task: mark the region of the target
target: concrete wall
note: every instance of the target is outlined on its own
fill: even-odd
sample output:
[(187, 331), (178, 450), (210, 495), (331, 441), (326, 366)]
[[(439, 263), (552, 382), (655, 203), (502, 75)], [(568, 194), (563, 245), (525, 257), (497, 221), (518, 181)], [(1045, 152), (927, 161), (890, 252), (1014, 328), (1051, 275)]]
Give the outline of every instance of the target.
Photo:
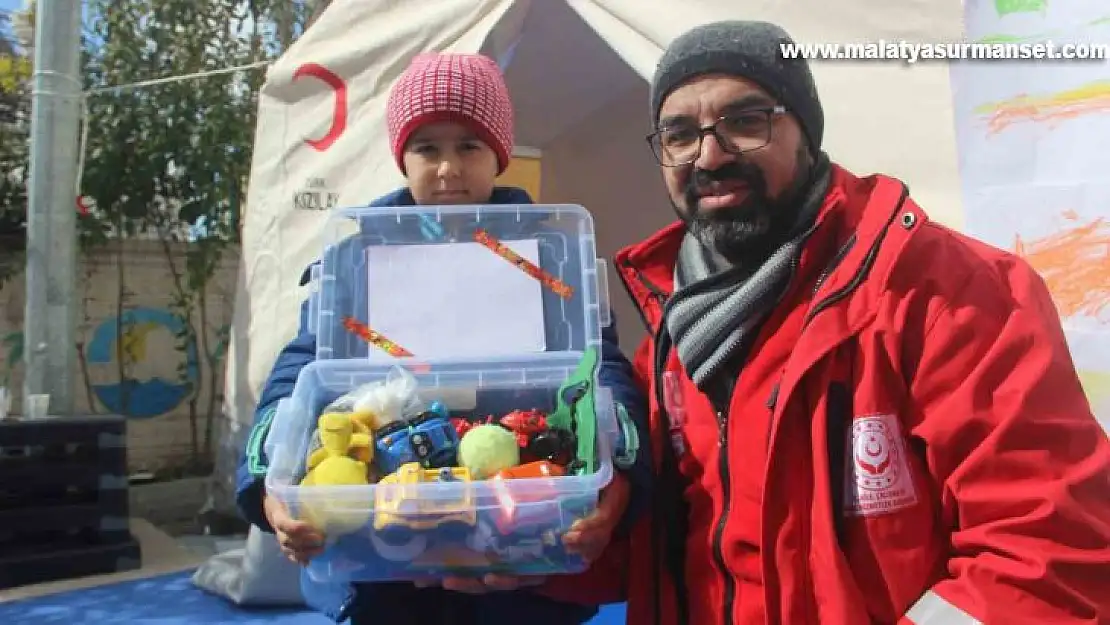
[[(223, 377), (222, 360), (218, 365), (214, 386), (204, 349), (184, 350), (173, 333), (181, 320), (174, 308), (174, 281), (166, 251), (158, 241), (127, 241), (122, 252), (115, 249), (94, 252), (81, 258), (78, 273), (78, 297), (83, 299), (78, 321), (78, 345), (79, 367), (76, 393), (78, 413), (124, 413), (124, 400), (129, 408), (129, 455), (132, 471), (166, 471), (181, 467), (193, 460), (192, 425), (188, 379), (196, 386), (195, 422), (201, 447), (210, 404), (214, 414), (214, 436), (218, 436)], [(205, 312), (209, 351), (218, 348), (220, 329), (230, 324), (239, 251), (232, 249), (207, 290)], [(25, 278), (20, 274), (0, 287), (0, 337), (22, 331), (25, 301)], [(13, 410), (19, 410), (22, 385), (22, 364), (15, 365), (9, 384), (14, 394)], [(173, 249), (173, 261), (181, 272), (184, 266), (184, 246)], [(123, 351), (126, 376), (132, 381), (123, 389), (118, 351)], [(8, 373), (7, 350), (0, 355), (0, 374)], [(122, 350), (115, 349), (123, 309)], [(200, 307), (194, 307), (193, 317), (200, 333)]]

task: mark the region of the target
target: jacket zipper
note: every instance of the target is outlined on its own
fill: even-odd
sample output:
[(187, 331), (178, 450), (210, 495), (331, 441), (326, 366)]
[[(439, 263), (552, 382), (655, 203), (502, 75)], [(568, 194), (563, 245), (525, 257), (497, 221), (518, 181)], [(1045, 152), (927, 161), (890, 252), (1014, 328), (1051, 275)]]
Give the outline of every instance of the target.
[(831, 261), (822, 271), (819, 275), (811, 291), (811, 296), (816, 296), (831, 272), (837, 268), (844, 258), (854, 246), (857, 239), (856, 234), (852, 234), (838, 250)]
[[(803, 329), (807, 327), (816, 315), (845, 298), (859, 286), (867, 275), (877, 256), (880, 248), (891, 225), (900, 212), (909, 194), (908, 188), (903, 184), (903, 189), (900, 197), (888, 220), (868, 250), (859, 269), (848, 283), (828, 296), (817, 304), (808, 312), (803, 321)], [(818, 280), (817, 290), (823, 283), (829, 272), (839, 263), (855, 241), (855, 234), (837, 255), (836, 262), (827, 269)]]
[(719, 408), (716, 413), (719, 429), (719, 460), (718, 467), (722, 491), (722, 509), (715, 529), (712, 548), (715, 562), (721, 575), (724, 588), (724, 598), (722, 606), (722, 622), (726, 625), (731, 625), (733, 608), (736, 596), (736, 585), (734, 577), (729, 573), (723, 554), (723, 537), (730, 511), (731, 501), (731, 484), (728, 457), (728, 434), (727, 427), (728, 423), (727, 414)]
[[(631, 262), (626, 259), (620, 265), (634, 271), (638, 279), (643, 286), (648, 289), (659, 305), (665, 302), (667, 296), (659, 287), (648, 280), (643, 276), (641, 272), (634, 267)], [(630, 285), (621, 272), (618, 271), (618, 278), (629, 298), (634, 304), (637, 301)], [(648, 332), (654, 334), (654, 329), (651, 325), (643, 308), (638, 305), (635, 307), (642, 322)], [(614, 258), (614, 265), (617, 261)]]

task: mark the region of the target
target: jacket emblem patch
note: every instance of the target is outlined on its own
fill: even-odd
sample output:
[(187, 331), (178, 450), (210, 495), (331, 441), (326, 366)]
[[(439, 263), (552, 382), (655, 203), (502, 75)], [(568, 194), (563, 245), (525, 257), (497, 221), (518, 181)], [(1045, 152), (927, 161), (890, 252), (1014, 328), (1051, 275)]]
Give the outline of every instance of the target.
[(917, 497), (898, 418), (892, 414), (860, 416), (853, 420), (846, 443), (848, 447), (846, 457), (844, 512), (845, 516), (873, 516), (897, 511), (916, 504)]

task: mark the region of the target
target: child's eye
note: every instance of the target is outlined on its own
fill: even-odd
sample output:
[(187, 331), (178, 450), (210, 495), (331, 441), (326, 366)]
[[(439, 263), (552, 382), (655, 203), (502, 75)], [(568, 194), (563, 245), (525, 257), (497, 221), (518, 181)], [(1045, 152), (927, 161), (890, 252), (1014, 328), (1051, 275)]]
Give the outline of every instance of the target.
[(432, 156), (436, 153), (436, 149), (433, 145), (427, 144), (421, 144), (413, 147), (413, 151), (417, 154), (425, 156)]
[(480, 144), (477, 142), (463, 142), (460, 146), (460, 150), (464, 152), (471, 152), (480, 149)]

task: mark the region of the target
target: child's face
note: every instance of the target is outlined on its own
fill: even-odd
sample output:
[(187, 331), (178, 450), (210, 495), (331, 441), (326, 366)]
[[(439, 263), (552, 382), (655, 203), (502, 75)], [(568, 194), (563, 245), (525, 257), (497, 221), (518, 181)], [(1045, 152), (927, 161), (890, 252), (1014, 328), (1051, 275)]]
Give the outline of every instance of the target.
[(403, 154), (403, 159), (411, 192), (417, 204), (423, 205), (466, 204), (482, 204), (488, 201), (492, 193), (497, 173), (497, 158), (492, 149), (465, 126), (454, 122), (438, 122), (421, 127), (410, 136)]

